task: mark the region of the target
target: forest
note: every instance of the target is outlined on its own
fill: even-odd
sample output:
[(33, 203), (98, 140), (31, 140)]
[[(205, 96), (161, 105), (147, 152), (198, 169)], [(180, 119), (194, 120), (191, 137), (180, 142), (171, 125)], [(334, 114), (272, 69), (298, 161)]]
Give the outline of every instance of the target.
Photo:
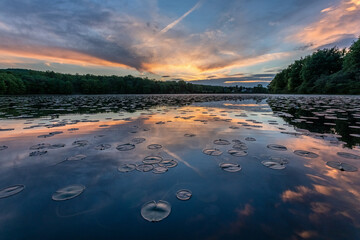
[(252, 88), (247, 88), (240, 86), (227, 87), (203, 85), (188, 83), (182, 80), (178, 81), (158, 81), (146, 78), (135, 77), (130, 75), (126, 76), (102, 76), (86, 74), (87, 75), (54, 73), (53, 71), (39, 71), (23, 69), (4, 69), (0, 71), (0, 95), (13, 95), (36, 94), (167, 94), (190, 93), (267, 93), (267, 89), (260, 84)]
[(318, 50), (312, 54), (294, 62), (285, 69), (278, 73), (271, 82), (268, 87), (270, 93), (285, 93), (308, 94), (360, 94), (360, 38), (353, 43), (349, 49), (339, 49), (335, 47), (330, 49), (322, 49)]

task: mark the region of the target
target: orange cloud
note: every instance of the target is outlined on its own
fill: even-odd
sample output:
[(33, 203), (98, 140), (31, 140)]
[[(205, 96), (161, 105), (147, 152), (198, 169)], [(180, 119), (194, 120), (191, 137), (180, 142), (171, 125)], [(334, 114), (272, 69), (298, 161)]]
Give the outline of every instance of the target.
[(339, 5), (327, 8), (321, 11), (321, 16), (319, 20), (307, 26), (301, 31), (297, 33), (290, 36), (287, 40), (300, 42), (306, 44), (314, 44), (313, 47), (317, 48), (325, 45), (334, 43), (352, 35), (355, 37), (359, 36), (360, 32), (359, 24), (360, 20), (360, 0), (343, 0)]

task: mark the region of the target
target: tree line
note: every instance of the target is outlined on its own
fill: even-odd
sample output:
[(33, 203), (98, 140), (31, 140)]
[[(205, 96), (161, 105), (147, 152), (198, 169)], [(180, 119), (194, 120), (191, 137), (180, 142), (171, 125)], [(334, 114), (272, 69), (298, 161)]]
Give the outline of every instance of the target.
[(360, 38), (353, 43), (349, 49), (339, 49), (335, 47), (330, 49), (324, 49), (318, 50), (312, 54), (294, 62), (285, 69), (278, 73), (271, 82), (268, 87), (270, 93), (288, 93), (311, 94), (360, 94)]
[(233, 87), (213, 86), (188, 83), (182, 80), (178, 81), (158, 81), (146, 78), (135, 77), (130, 75), (126, 76), (101, 76), (88, 74), (84, 75), (63, 74), (50, 71), (39, 71), (23, 69), (4, 69), (0, 71), (0, 95), (46, 94), (166, 94), (189, 93), (239, 93), (243, 92), (266, 93), (267, 89), (259, 85), (253, 88), (247, 88), (235, 86)]

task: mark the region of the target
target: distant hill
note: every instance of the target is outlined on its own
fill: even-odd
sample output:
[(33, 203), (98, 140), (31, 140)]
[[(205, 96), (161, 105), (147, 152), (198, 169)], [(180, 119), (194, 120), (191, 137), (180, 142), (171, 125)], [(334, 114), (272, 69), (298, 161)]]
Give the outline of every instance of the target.
[(360, 38), (352, 44), (348, 51), (335, 48), (318, 50), (311, 55), (296, 61), (276, 75), (268, 87), (270, 93), (288, 93), (311, 94), (360, 94)]

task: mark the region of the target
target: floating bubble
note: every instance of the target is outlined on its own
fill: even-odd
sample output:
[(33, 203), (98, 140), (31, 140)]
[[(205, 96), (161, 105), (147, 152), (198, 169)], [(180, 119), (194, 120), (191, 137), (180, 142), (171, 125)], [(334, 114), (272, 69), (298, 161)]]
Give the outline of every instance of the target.
[(211, 149), (204, 149), (202, 152), (205, 154), (213, 156), (218, 156), (222, 154), (222, 151), (218, 150), (220, 149), (213, 148)]
[(55, 192), (52, 196), (52, 199), (55, 201), (63, 201), (67, 200), (72, 199), (78, 196), (85, 190), (85, 186), (81, 185), (72, 185), (60, 189)]
[(294, 153), (295, 154), (302, 157), (311, 158), (317, 158), (319, 155), (315, 153), (307, 151), (301, 150), (295, 150)]
[(164, 173), (168, 171), (168, 168), (167, 168), (163, 166), (157, 166), (156, 168), (155, 166), (152, 172), (156, 174), (160, 174)]
[(146, 202), (141, 209), (141, 216), (146, 220), (152, 222), (158, 222), (168, 217), (171, 211), (171, 207), (170, 203), (167, 202), (162, 200), (157, 201), (159, 202), (154, 201)]
[(146, 164), (154, 164), (159, 163), (163, 160), (162, 157), (158, 156), (148, 156), (144, 158), (142, 162)]
[(117, 146), (116, 149), (119, 151), (127, 151), (131, 150), (135, 148), (135, 145), (134, 144), (126, 143), (127, 144), (122, 144)]
[(190, 190), (184, 189), (180, 189), (182, 190), (177, 191), (176, 196), (179, 200), (181, 200), (185, 201), (190, 199), (192, 195), (192, 192)]
[(177, 166), (178, 164), (178, 162), (172, 159), (166, 159), (162, 160), (159, 164), (159, 166), (162, 166), (168, 168), (172, 168)]
[(150, 164), (141, 164), (136, 166), (136, 170), (140, 171), (141, 172), (148, 172), (154, 169), (154, 166)]
[(213, 143), (217, 145), (230, 145), (230, 142), (226, 140), (222, 139), (217, 139), (216, 141), (215, 139)]
[(112, 146), (109, 144), (101, 144), (97, 145), (94, 149), (99, 150), (105, 150), (110, 148)]
[(252, 137), (246, 137), (245, 140), (248, 141), (256, 141), (256, 139)]
[(343, 158), (354, 159), (360, 159), (360, 156), (359, 155), (343, 152), (337, 152), (337, 155), (343, 157)]
[(237, 172), (241, 170), (241, 166), (239, 164), (229, 163), (221, 163), (219, 164), (220, 168), (221, 168), (225, 171), (230, 172)]
[(234, 149), (241, 150), (247, 150), (248, 148), (246, 144), (244, 143), (236, 143), (238, 144), (234, 144), (233, 147)]
[(79, 155), (72, 156), (67, 158), (66, 160), (71, 161), (76, 161), (85, 159), (87, 156), (82, 154), (77, 154)]
[(197, 135), (195, 134), (187, 134), (189, 133), (183, 135), (186, 137), (193, 137)]
[(286, 151), (287, 149), (285, 146), (276, 144), (271, 144), (267, 145), (267, 148), (278, 151)]
[(46, 154), (48, 152), (46, 151), (33, 151), (35, 152), (31, 152), (29, 155), (30, 157), (37, 156), (41, 156)]
[(133, 143), (138, 144), (142, 143), (147, 140), (144, 138), (135, 138), (131, 140)]
[(150, 144), (152, 145), (148, 145), (147, 148), (150, 149), (154, 150), (155, 149), (161, 149), (162, 147), (162, 145), (158, 144)]
[(356, 172), (358, 169), (356, 167), (346, 163), (343, 163), (334, 161), (330, 161), (325, 164), (331, 167), (339, 170), (342, 171)]
[(123, 164), (118, 167), (118, 171), (123, 172), (130, 172), (134, 170), (135, 170), (136, 166), (135, 164)]
[(7, 149), (9, 147), (4, 145), (3, 145), (1, 146), (0, 147), (0, 151), (3, 150)]
[(73, 146), (78, 147), (82, 147), (87, 145), (90, 143), (86, 140), (76, 140), (78, 141), (74, 141), (72, 144)]
[(4, 188), (0, 190), (0, 199), (9, 197), (17, 194), (24, 190), (25, 186), (20, 184), (16, 185), (15, 185)]
[(232, 149), (228, 150), (228, 153), (233, 156), (238, 157), (242, 157), (248, 155), (247, 151), (239, 150), (235, 149)]

